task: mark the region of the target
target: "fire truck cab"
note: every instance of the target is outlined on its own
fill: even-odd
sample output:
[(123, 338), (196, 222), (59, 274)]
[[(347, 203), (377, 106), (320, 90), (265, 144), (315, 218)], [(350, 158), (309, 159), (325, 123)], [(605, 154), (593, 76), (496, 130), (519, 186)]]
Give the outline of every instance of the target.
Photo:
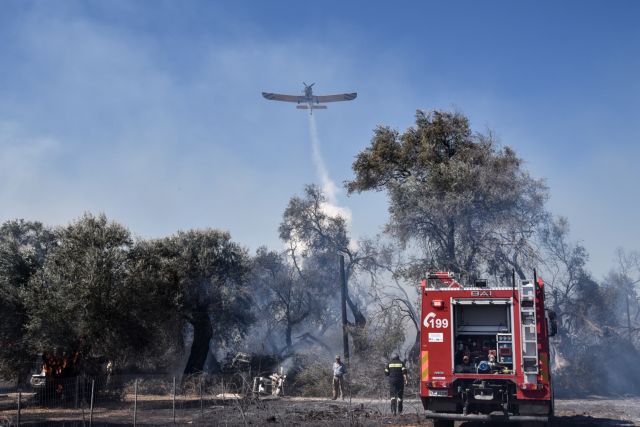
[(512, 286), (488, 287), (487, 281), (479, 280), (471, 286), (463, 287), (450, 272), (430, 273), (422, 282), (421, 369), (420, 393), (424, 408), (436, 427), (453, 427), (455, 420), (517, 422), (529, 425), (547, 425), (553, 414), (553, 396), (549, 359), (549, 339), (556, 331), (555, 315), (544, 308), (544, 282), (534, 274), (534, 280), (513, 280)]

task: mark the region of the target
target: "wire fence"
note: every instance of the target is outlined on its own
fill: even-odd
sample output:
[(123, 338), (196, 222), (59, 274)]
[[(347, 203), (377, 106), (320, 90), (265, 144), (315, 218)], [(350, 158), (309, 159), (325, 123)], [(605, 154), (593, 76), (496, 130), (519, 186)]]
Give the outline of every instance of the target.
[(235, 410), (243, 414), (243, 406), (264, 391), (257, 389), (256, 382), (245, 373), (239, 373), (233, 377), (224, 379), (201, 376), (178, 378), (166, 375), (151, 375), (88, 377), (76, 377), (60, 379), (46, 379), (39, 384), (21, 388), (5, 388), (0, 391), (0, 427), (11, 426), (72, 426), (151, 425), (186, 424), (211, 425), (212, 414), (221, 410)]

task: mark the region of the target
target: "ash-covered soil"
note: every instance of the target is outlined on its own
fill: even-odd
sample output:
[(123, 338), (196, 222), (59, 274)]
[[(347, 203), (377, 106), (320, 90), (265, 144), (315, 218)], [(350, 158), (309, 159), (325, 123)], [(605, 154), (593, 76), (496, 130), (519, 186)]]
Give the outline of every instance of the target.
[[(431, 422), (426, 420), (421, 403), (417, 400), (406, 400), (404, 412), (401, 416), (391, 416), (387, 401), (360, 398), (342, 401), (333, 401), (329, 399), (307, 398), (297, 398), (293, 397), (274, 400), (263, 400), (249, 405), (242, 409), (240, 405), (211, 408), (206, 412), (202, 424), (219, 426), (236, 425), (339, 426), (432, 426)], [(612, 399), (590, 398), (592, 399), (556, 400), (556, 416), (553, 426), (629, 426), (640, 425), (640, 399)], [(456, 427), (474, 427), (485, 426), (489, 424), (474, 422), (456, 422)], [(493, 425), (513, 426), (513, 424), (494, 424)]]
[[(418, 399), (406, 399), (404, 413), (400, 416), (391, 416), (387, 400), (358, 398), (334, 401), (326, 398), (283, 397), (254, 400), (222, 399), (214, 402), (210, 401), (201, 407), (198, 401), (190, 401), (179, 410), (174, 425), (170, 401), (140, 401), (136, 425), (245, 426), (433, 426), (427, 419)], [(621, 398), (617, 399), (593, 397), (588, 399), (556, 399), (556, 416), (553, 426), (622, 427), (640, 425), (640, 398)], [(40, 409), (26, 406), (20, 425), (60, 427), (76, 427), (89, 425), (88, 413), (72, 409)], [(133, 410), (126, 402), (113, 403), (95, 408), (93, 427), (133, 425)], [(0, 411), (0, 426), (15, 425), (15, 410), (3, 407)], [(476, 422), (456, 422), (456, 427), (477, 427), (489, 425)], [(497, 424), (493, 426), (513, 427), (514, 424)]]

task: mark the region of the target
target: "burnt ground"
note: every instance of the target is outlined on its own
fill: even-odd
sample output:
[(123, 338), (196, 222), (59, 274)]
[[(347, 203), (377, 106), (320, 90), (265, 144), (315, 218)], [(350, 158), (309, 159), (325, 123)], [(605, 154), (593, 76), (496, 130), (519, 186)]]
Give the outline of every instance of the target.
[[(425, 419), (421, 403), (417, 400), (406, 400), (404, 415), (394, 417), (390, 415), (387, 400), (353, 399), (349, 401), (333, 401), (326, 399), (302, 398), (285, 398), (277, 401), (263, 401), (245, 409), (244, 418), (237, 408), (235, 417), (231, 417), (228, 411), (213, 411), (208, 421), (216, 420), (213, 425), (244, 425), (245, 419), (247, 425), (283, 425), (326, 426), (331, 425), (348, 426), (352, 425), (369, 426), (386, 426), (390, 425), (415, 426), (432, 426), (431, 422)], [(556, 400), (556, 410), (557, 416), (554, 422), (554, 426), (627, 426), (640, 425), (640, 399), (605, 399), (594, 398), (577, 400)], [(486, 426), (486, 423), (470, 422), (457, 422), (455, 427), (473, 427)]]
[[(278, 399), (263, 398), (257, 401), (240, 401), (231, 399), (209, 402), (201, 408), (199, 403), (183, 406), (177, 413), (175, 425), (173, 421), (170, 401), (154, 401), (154, 405), (141, 403), (137, 418), (138, 425), (253, 426), (433, 426), (426, 418), (420, 402), (414, 399), (405, 400), (405, 414), (395, 417), (391, 416), (387, 400), (357, 398), (343, 401), (334, 401), (324, 398), (285, 397)], [(589, 399), (557, 400), (555, 426), (629, 426), (640, 425), (640, 399), (623, 398), (615, 399), (594, 397)], [(78, 414), (77, 410), (50, 409), (40, 410), (26, 408), (20, 425), (72, 427), (89, 425), (88, 413)], [(97, 427), (133, 425), (132, 409), (123, 402), (96, 408), (93, 425)], [(7, 421), (13, 411), (0, 411), (0, 426), (8, 425)], [(455, 427), (480, 427), (488, 424), (472, 422), (457, 422)], [(500, 424), (506, 427), (512, 424)]]

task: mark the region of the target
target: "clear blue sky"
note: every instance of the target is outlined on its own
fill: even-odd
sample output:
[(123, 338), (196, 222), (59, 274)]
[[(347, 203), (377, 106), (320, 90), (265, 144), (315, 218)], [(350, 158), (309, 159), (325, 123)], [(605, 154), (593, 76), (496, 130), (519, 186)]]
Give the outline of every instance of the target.
[[(511, 1), (315, 2), (111, 1), (52, 1), (4, 0), (0, 5), (0, 221), (18, 217), (39, 220), (51, 225), (66, 224), (86, 211), (104, 212), (142, 237), (156, 237), (197, 226), (229, 229), (234, 239), (253, 250), (262, 243), (278, 248), (277, 227), (288, 199), (318, 178), (310, 149), (308, 116), (289, 105), (262, 100), (260, 91), (299, 92), (303, 81), (316, 83), (316, 92), (358, 91), (357, 101), (335, 105), (316, 113), (321, 152), (332, 179), (338, 183), (351, 178), (352, 158), (369, 143), (375, 125), (384, 124), (402, 130), (413, 124), (415, 109), (455, 109), (469, 116), (475, 130), (493, 129), (503, 144), (514, 146), (533, 176), (546, 178), (551, 190), (550, 210), (570, 218), (573, 238), (583, 242), (591, 254), (590, 270), (599, 278), (610, 268), (616, 246), (640, 250), (638, 221), (640, 169), (640, 3), (633, 1), (515, 2)], [(341, 193), (338, 202), (351, 210), (355, 236), (378, 233), (387, 216), (383, 194), (347, 195)]]

